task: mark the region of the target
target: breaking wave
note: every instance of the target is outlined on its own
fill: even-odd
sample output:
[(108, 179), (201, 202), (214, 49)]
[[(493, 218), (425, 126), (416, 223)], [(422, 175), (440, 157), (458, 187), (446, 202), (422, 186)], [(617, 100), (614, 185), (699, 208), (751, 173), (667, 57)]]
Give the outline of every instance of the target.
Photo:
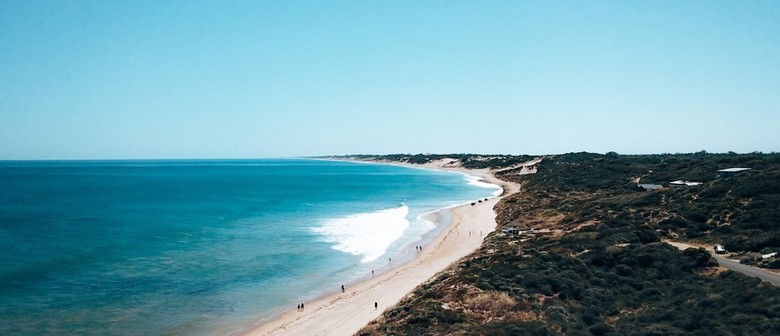
[(402, 237), (405, 230), (411, 225), (407, 218), (410, 209), (406, 204), (396, 208), (388, 209), (367, 213), (362, 213), (339, 218), (325, 220), (321, 226), (312, 228), (312, 231), (323, 236), (323, 241), (333, 244), (333, 249), (343, 252), (362, 257), (361, 262), (366, 263), (376, 260), (384, 254), (393, 242)]
[(491, 189), (495, 189), (491, 196), (499, 196), (504, 190), (498, 185), (490, 183), (484, 182), (483, 178), (476, 176), (463, 173), (466, 179), (468, 184), (482, 188)]

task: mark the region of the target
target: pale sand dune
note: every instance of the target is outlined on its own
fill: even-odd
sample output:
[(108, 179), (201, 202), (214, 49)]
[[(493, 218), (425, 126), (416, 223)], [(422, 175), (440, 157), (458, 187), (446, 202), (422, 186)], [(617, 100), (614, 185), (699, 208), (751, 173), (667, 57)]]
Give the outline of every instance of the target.
[[(428, 280), (454, 262), (476, 250), (481, 244), (485, 236), (496, 228), (494, 207), (500, 198), (495, 197), (472, 206), (468, 204), (451, 209), (452, 222), (444, 232), (424, 248), (415, 259), (368, 280), (348, 287), (346, 293), (339, 293), (311, 302), (305, 302), (305, 312), (289, 311), (245, 334), (246, 335), (352, 335), (364, 326), (381, 315), (384, 310), (394, 305), (419, 285)], [(445, 168), (440, 165), (448, 161), (443, 160), (437, 165), (427, 165), (427, 167), (462, 171), (482, 178), (487, 182), (501, 185), (504, 189), (503, 196), (519, 191), (519, 185), (498, 180), (487, 170), (467, 170), (455, 165), (449, 165)], [(373, 308), (376, 301), (378, 309)]]

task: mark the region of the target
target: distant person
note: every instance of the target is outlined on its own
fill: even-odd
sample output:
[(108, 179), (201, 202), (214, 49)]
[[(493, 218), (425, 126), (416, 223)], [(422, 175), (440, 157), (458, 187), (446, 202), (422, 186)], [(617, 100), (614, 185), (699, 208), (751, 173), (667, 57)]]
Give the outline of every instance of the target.
[(341, 288), (343, 294), (345, 291), (345, 287), (342, 283)]
[(304, 303), (301, 303), (300, 306), (301, 311), (304, 311)]
[(375, 312), (378, 308), (378, 302), (375, 302)]
[(299, 313), (301, 309), (301, 305), (299, 303), (297, 306), (297, 310)]

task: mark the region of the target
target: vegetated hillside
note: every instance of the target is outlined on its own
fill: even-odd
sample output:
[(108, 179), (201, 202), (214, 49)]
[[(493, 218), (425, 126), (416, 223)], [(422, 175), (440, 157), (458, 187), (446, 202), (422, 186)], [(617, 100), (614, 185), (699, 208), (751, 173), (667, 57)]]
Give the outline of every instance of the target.
[(407, 163), (414, 164), (423, 164), (447, 158), (460, 161), (461, 165), (466, 168), (473, 169), (494, 168), (507, 167), (516, 164), (528, 161), (535, 157), (527, 155), (499, 155), (455, 154), (391, 154), (389, 155), (361, 155), (341, 156), (336, 158), (350, 158), (359, 160), (378, 161), (384, 160), (386, 161)]
[[(741, 274), (715, 267), (716, 263), (704, 249), (678, 250), (660, 241), (666, 235), (725, 242), (730, 249), (777, 249), (780, 169), (780, 154), (706, 154), (631, 156), (574, 153), (546, 158), (538, 166), (538, 174), (521, 176), (505, 170), (502, 177), (523, 183), (523, 192), (505, 198), (497, 205), (499, 230), (489, 235), (480, 250), (417, 289), (397, 306), (386, 311), (380, 319), (360, 331), (359, 335), (760, 335), (780, 334), (780, 289)], [(693, 187), (643, 191), (636, 187), (636, 177), (642, 182), (664, 184), (679, 179), (704, 183)], [(716, 177), (715, 170), (737, 166), (754, 169), (726, 179)], [(520, 234), (502, 234), (500, 229), (534, 230)]]
[[(729, 251), (780, 251), (780, 154), (711, 154), (622, 156), (612, 153), (605, 155), (577, 153), (559, 156), (541, 163), (537, 175), (529, 179), (537, 187), (532, 190), (538, 197), (565, 198), (554, 209), (566, 214), (561, 223), (565, 228), (593, 220), (611, 226), (635, 226), (647, 225), (667, 236), (691, 239), (707, 242), (722, 242)], [(669, 182), (678, 180), (701, 182), (701, 185), (678, 188), (673, 187), (654, 191), (639, 191), (636, 182), (660, 184), (669, 187)], [(752, 169), (728, 178), (718, 177), (717, 170), (731, 167), (743, 167)]]

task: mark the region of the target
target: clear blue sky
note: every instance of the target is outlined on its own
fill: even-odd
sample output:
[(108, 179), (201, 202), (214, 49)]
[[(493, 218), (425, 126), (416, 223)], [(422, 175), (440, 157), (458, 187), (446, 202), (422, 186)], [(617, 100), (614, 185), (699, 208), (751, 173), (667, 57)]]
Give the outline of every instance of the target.
[(780, 151), (780, 1), (202, 1), (1, 1), (0, 6), (0, 159), (215, 158), (242, 158), (365, 153), (515, 153), (545, 154), (577, 151), (641, 153)]

